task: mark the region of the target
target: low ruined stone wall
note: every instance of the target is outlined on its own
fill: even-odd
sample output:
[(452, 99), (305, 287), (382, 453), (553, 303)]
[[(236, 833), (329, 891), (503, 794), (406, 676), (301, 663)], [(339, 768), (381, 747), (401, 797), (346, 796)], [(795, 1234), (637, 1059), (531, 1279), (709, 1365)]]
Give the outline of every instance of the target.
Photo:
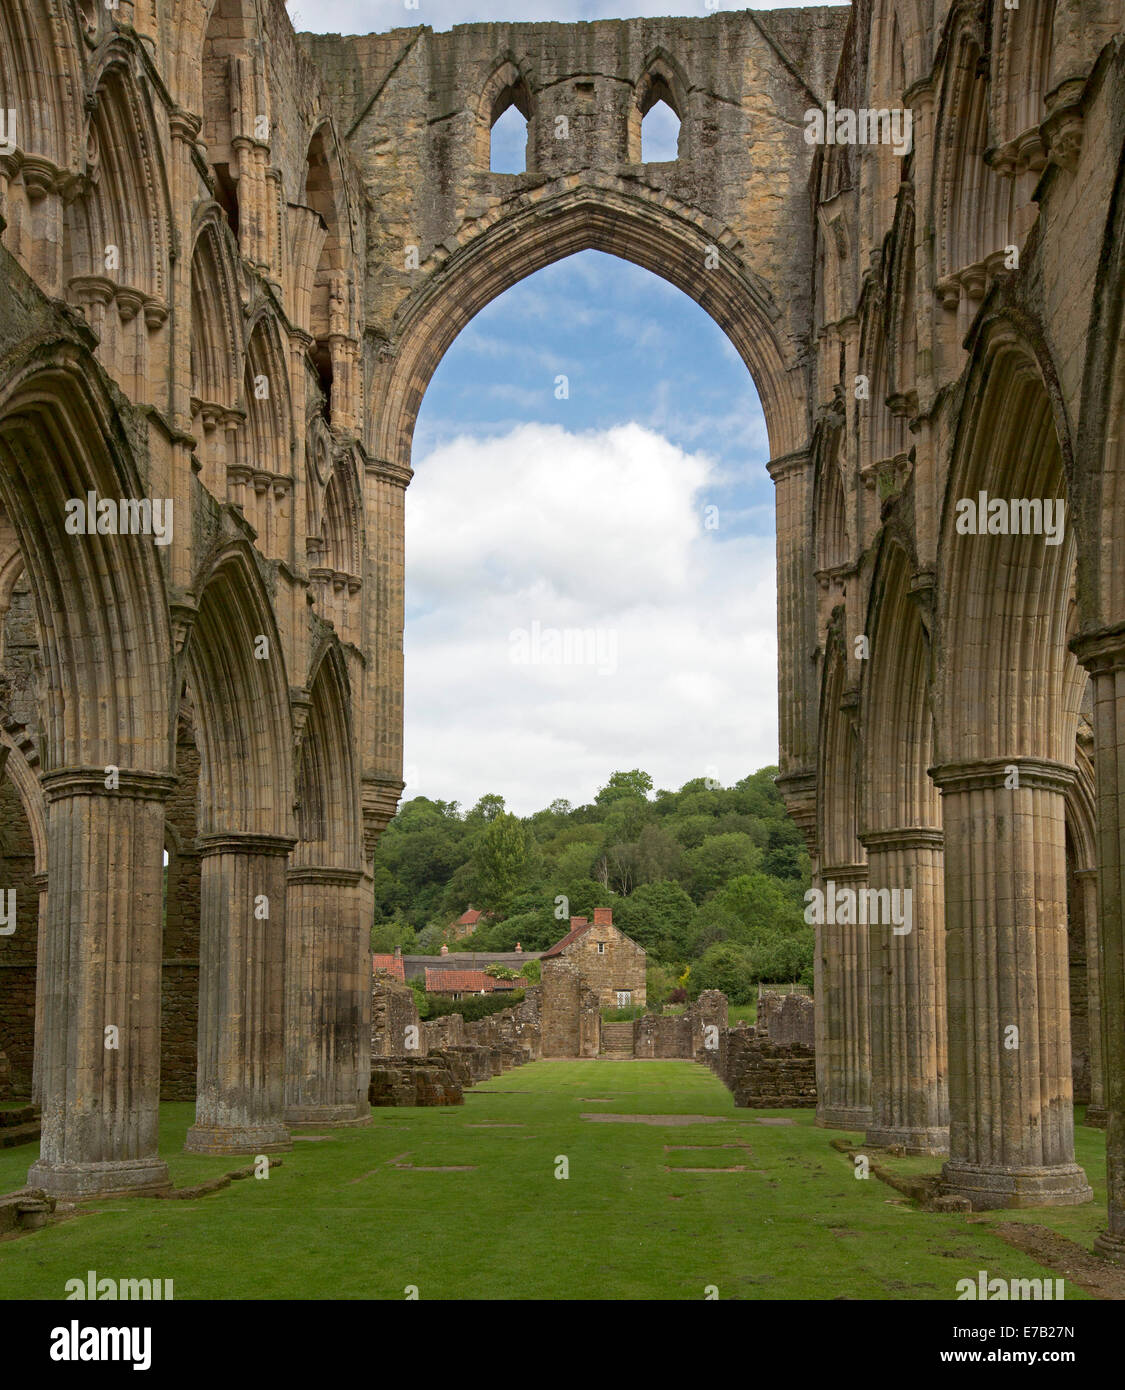
[(646, 1015), (636, 1021), (634, 1028), (634, 1056), (638, 1058), (677, 1058), (709, 1061), (705, 1053), (717, 1051), (719, 1036), (726, 1030), (728, 1022), (728, 1000), (719, 990), (706, 990), (680, 1015)]
[(635, 1022), (634, 1029), (634, 1057), (644, 1059), (679, 1058), (691, 1058), (693, 1054), (691, 1020), (685, 1015), (668, 1016), (647, 1014)]
[(563, 956), (543, 961), (542, 970), (541, 1023), (542, 1057), (597, 1057), (601, 1049), (601, 1025), (600, 1004), (598, 994), (587, 987), (577, 967)]
[(466, 1042), (466, 1025), (461, 1014), (455, 1013), (422, 1022), (421, 1035), (424, 1053), (428, 1054), (433, 1050), (453, 1046), (460, 1046)]
[(800, 1043), (778, 1043), (743, 1024), (732, 1030), (725, 1030), (712, 1065), (733, 1094), (736, 1106), (751, 1108), (813, 1108), (816, 1103), (815, 1058), (813, 1049)]
[(464, 1025), (464, 1041), (483, 1045), (521, 1048), (528, 1054), (528, 1060), (538, 1059), (542, 1049), (542, 986), (531, 986), (525, 990), (525, 998), (518, 1004), (482, 1019)]
[(815, 1043), (814, 1007), (811, 996), (799, 993), (783, 993), (770, 991), (761, 993), (758, 1004), (757, 1023), (759, 1033), (768, 1036), (771, 1041), (781, 1044), (801, 1044), (812, 1048)]
[(167, 1101), (189, 1101), (196, 1099), (198, 1006), (199, 998), (199, 960), (165, 960), (162, 967), (161, 986), (161, 1056), (160, 1099)]
[(369, 1094), (372, 1106), (425, 1106), (463, 1103), (463, 1090), (540, 1056), (539, 991), (530, 989), (522, 1003), (467, 1025), (459, 1012), (420, 1022), (413, 989), (383, 977), (373, 983), (372, 1074)]
[[(425, 1041), (420, 1024), (414, 991), (410, 987), (382, 977), (376, 977), (372, 989), (372, 1057), (390, 1057), (408, 1054), (408, 1041), (416, 1039), (419, 1047), (410, 1050), (416, 1055), (424, 1055)], [(417, 1029), (417, 1033), (409, 1033), (410, 1028)]]
[(460, 1105), (464, 1102), (462, 1086), (448, 1062), (440, 1058), (400, 1058), (373, 1065), (369, 1089), (369, 1100), (372, 1107)]

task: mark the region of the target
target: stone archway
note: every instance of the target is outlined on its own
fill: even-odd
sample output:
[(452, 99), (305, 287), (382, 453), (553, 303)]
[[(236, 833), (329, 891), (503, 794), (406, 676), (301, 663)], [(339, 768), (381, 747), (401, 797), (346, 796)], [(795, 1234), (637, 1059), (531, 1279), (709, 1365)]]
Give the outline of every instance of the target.
[(157, 1159), (160, 918), (163, 803), (173, 785), (169, 769), (170, 636), (161, 570), (150, 535), (77, 534), (65, 530), (68, 498), (141, 496), (141, 487), (117, 411), (85, 351), (72, 342), (35, 349), (8, 375), (0, 399), (0, 496), (16, 530), (35, 604), (45, 671), (41, 784), (47, 805), (47, 918), (40, 955), (38, 1085), (43, 1114), (41, 1155), (28, 1180), (60, 1195), (149, 1188), (167, 1183), (167, 1167)]

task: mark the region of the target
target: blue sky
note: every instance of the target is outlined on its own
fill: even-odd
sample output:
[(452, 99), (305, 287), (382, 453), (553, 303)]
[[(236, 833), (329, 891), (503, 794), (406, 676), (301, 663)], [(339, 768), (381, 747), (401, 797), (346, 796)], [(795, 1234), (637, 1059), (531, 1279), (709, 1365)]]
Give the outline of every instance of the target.
[[(752, 379), (727, 339), (701, 308), (674, 286), (624, 261), (590, 250), (557, 262), (510, 289), (469, 323), (438, 367), (422, 405), (413, 444), (414, 479), (407, 493), (405, 792), (473, 804), (484, 792), (499, 792), (522, 815), (558, 797), (586, 803), (613, 770), (643, 766), (661, 787), (708, 775), (726, 785), (777, 758), (774, 504), (765, 427)], [(420, 22), (437, 28), (490, 19), (573, 20), (669, 13), (702, 15), (727, 6), (695, 0), (421, 0), (409, 11), (402, 0), (316, 0), (296, 0), (289, 6), (298, 27), (355, 34)], [(676, 118), (658, 106), (645, 121), (645, 154), (650, 160), (675, 157)], [(523, 130), (515, 114), (495, 135), (492, 165), (505, 171), (522, 167)]]

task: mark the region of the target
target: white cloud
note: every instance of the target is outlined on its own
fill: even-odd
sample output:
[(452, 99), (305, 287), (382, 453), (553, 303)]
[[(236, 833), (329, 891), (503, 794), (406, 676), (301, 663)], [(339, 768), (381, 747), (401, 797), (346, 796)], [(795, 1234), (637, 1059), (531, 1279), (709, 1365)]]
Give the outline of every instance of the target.
[(701, 501), (716, 469), (708, 455), (685, 452), (649, 429), (631, 424), (577, 435), (549, 425), (523, 425), (491, 439), (457, 438), (419, 460), (407, 498), (406, 795), (423, 794), (471, 803), (485, 791), (498, 791), (522, 814), (545, 806), (555, 795), (586, 802), (614, 769), (642, 766), (664, 787), (710, 772), (728, 783), (776, 758), (776, 659), (773, 540), (704, 530)]

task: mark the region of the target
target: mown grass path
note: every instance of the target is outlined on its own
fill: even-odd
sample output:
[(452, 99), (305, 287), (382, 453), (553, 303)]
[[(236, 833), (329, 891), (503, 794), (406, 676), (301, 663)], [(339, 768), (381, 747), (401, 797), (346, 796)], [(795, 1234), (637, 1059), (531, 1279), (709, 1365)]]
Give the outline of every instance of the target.
[[(62, 1298), (66, 1280), (96, 1269), (100, 1276), (174, 1279), (175, 1299), (402, 1298), (415, 1285), (420, 1299), (703, 1299), (713, 1286), (721, 1299), (952, 1299), (957, 1280), (985, 1269), (1004, 1278), (1043, 1277), (1048, 1271), (989, 1232), (988, 1224), (917, 1211), (876, 1179), (861, 1181), (808, 1111), (739, 1111), (711, 1072), (692, 1062), (543, 1062), (512, 1071), (466, 1093), (465, 1106), (426, 1110), (380, 1109), (368, 1130), (321, 1131), (322, 1139), (299, 1139), (267, 1180), (249, 1179), (196, 1201), (131, 1199), (94, 1202), (83, 1215), (0, 1245), (0, 1298)], [(180, 1152), (192, 1105), (162, 1106), (162, 1140), (178, 1186), (244, 1165), (247, 1159), (198, 1158)], [(21, 1186), (34, 1155), (31, 1147), (0, 1153), (0, 1192)], [(683, 1123), (596, 1121), (580, 1117), (596, 1114), (703, 1117)], [(564, 1157), (570, 1176), (556, 1178)]]

